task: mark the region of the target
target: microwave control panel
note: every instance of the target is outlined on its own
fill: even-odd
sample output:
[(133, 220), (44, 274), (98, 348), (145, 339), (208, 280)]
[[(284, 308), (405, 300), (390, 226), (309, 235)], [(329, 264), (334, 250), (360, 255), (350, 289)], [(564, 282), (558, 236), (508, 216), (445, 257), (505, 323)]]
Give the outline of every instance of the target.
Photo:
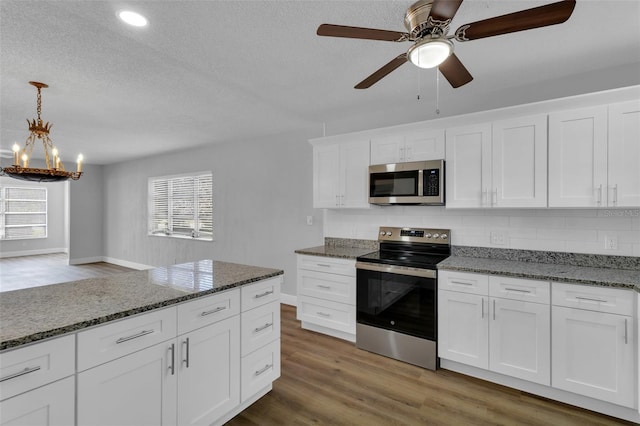
[(428, 169), (424, 171), (424, 187), (423, 191), (425, 196), (439, 196), (440, 178), (440, 169)]

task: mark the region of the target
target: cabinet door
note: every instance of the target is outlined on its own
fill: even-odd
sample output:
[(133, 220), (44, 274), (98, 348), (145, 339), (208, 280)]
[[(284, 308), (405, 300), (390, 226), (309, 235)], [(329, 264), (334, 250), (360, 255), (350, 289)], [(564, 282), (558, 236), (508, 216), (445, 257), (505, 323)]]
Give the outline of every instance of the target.
[(176, 425), (176, 383), (177, 371), (171, 368), (175, 359), (171, 341), (153, 346), (77, 374), (77, 425), (102, 425), (106, 426), (127, 425)]
[(445, 139), (444, 130), (440, 129), (435, 130), (431, 129), (426, 129), (419, 132), (414, 132), (407, 134), (405, 138), (404, 155), (404, 161), (416, 161), (437, 160), (445, 158)]
[(487, 369), (489, 365), (488, 360), (488, 317), (487, 297), (471, 294), (439, 290), (438, 295), (438, 355), (442, 358), (481, 368)]
[(315, 145), (313, 148), (313, 198), (314, 208), (335, 208), (339, 206), (338, 192), (339, 188), (339, 144), (332, 144), (330, 145)]
[(454, 208), (459, 207), (475, 208), (489, 205), (490, 172), (491, 164), (491, 124), (482, 124), (472, 126), (448, 129), (446, 135), (446, 206)]
[(609, 206), (632, 207), (640, 207), (640, 100), (628, 102), (610, 105), (609, 110), (608, 166), (608, 180)]
[(406, 161), (404, 158), (405, 148), (404, 143), (405, 139), (403, 135), (390, 135), (388, 136), (379, 136), (375, 137), (370, 140), (370, 165), (381, 164), (396, 163)]
[(491, 315), (489, 330), (490, 341), (489, 346), (490, 370), (507, 375), (549, 386), (551, 370), (550, 335), (550, 305), (511, 300), (492, 298), (490, 307)]
[(584, 310), (553, 306), (552, 311), (552, 348), (552, 386), (564, 390), (624, 406), (633, 408), (635, 400), (634, 380), (636, 373), (634, 361), (636, 342), (633, 317)]
[(341, 190), (339, 191), (340, 199), (340, 207), (349, 208), (369, 208), (368, 197), (369, 192), (368, 188), (369, 144), (369, 140), (361, 140), (341, 144), (341, 153), (340, 172)]
[(74, 384), (74, 377), (67, 378), (8, 399), (0, 403), (0, 425), (59, 426), (66, 426), (73, 425), (75, 421), (74, 397), (75, 393)]
[(546, 115), (524, 117), (493, 123), (492, 144), (492, 177), (490, 191), (490, 205), (497, 207), (546, 207), (547, 203), (547, 120)]
[(594, 207), (607, 206), (607, 106), (599, 106), (585, 109), (558, 112), (549, 115), (549, 207)]
[(178, 425), (209, 425), (235, 407), (240, 404), (240, 319), (238, 315), (178, 337), (179, 355), (176, 362), (178, 367)]

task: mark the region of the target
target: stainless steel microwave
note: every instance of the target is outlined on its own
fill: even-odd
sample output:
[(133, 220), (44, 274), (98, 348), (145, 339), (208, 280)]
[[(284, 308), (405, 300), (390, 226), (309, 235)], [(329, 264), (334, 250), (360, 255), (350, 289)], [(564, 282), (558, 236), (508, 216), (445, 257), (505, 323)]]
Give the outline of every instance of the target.
[(407, 204), (420, 205), (445, 205), (445, 164), (444, 160), (431, 160), (427, 161), (374, 165), (369, 166), (369, 203), (381, 205)]

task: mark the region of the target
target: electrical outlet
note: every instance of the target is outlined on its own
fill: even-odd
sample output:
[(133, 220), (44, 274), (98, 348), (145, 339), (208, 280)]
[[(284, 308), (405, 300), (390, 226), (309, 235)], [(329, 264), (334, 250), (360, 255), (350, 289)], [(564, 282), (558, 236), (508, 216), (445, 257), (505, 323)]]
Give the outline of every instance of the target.
[(490, 234), (491, 244), (494, 245), (504, 245), (505, 243), (505, 236), (503, 232), (496, 231), (492, 231)]
[(611, 236), (607, 235), (609, 236), (605, 236), (605, 249), (608, 250), (617, 250), (618, 248), (618, 240), (617, 235)]
[(307, 225), (311, 226), (312, 224), (313, 226), (313, 216), (306, 216), (306, 221)]

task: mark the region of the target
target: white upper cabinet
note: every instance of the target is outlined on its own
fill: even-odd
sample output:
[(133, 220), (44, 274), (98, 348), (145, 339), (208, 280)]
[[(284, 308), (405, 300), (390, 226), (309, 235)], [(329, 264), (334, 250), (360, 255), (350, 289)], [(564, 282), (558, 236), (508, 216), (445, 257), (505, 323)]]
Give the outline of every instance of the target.
[(383, 135), (371, 137), (371, 164), (381, 164), (442, 159), (445, 155), (444, 130), (440, 129), (424, 129), (390, 135)]
[(607, 198), (607, 105), (553, 113), (549, 115), (549, 207), (599, 207), (608, 205)]
[(337, 143), (321, 143), (313, 145), (313, 182), (314, 208), (369, 208), (368, 197), (369, 139), (361, 139)]
[(538, 115), (448, 129), (446, 139), (447, 197), (446, 206), (456, 208), (501, 207), (546, 207), (547, 201), (546, 175), (547, 137), (546, 115)]
[(491, 177), (490, 169), (491, 165), (491, 126), (488, 122), (483, 124), (452, 128), (446, 130), (446, 207), (482, 207), (487, 204), (488, 191)]
[(608, 194), (609, 206), (630, 207), (640, 206), (640, 100), (609, 105), (608, 169)]
[(494, 207), (547, 207), (547, 119), (546, 115), (530, 116), (496, 122), (492, 123), (492, 168), (489, 204)]

